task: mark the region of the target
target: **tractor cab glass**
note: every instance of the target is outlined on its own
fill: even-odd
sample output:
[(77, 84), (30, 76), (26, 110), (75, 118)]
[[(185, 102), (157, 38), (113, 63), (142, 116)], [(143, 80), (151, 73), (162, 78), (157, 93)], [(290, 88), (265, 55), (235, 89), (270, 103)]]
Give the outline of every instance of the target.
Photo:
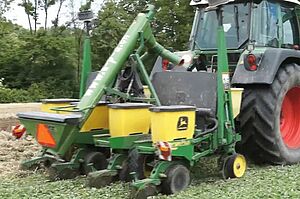
[(257, 46), (272, 47), (287, 47), (291, 45), (297, 44), (299, 39), (297, 16), (295, 10), (295, 6), (291, 6), (285, 3), (277, 4), (270, 1), (263, 1), (258, 4), (254, 4), (253, 7), (251, 34), (251, 42)]
[(251, 41), (257, 46), (263, 46), (278, 47), (279, 42), (278, 21), (278, 13), (277, 4), (266, 1), (262, 1), (260, 4), (253, 6), (252, 28), (251, 31)]
[[(249, 22), (249, 3), (243, 3), (239, 4), (231, 4), (223, 6), (223, 25), (226, 36), (227, 46), (229, 48), (234, 48), (234, 49), (238, 48), (242, 45), (248, 40), (249, 36), (248, 26)], [(197, 23), (198, 23), (195, 36), (195, 45), (196, 49), (217, 49), (217, 30), (218, 24), (217, 15), (214, 10), (210, 11), (206, 11), (202, 10), (204, 11), (200, 11), (200, 18)]]
[[(229, 4), (223, 6), (223, 25), (228, 49), (240, 49), (245, 47), (248, 41), (256, 46), (267, 47), (279, 47), (288, 48), (292, 45), (299, 44), (299, 40), (298, 23), (296, 11), (298, 8), (285, 2), (280, 3), (272, 1), (263, 0), (254, 2)], [(218, 22), (215, 10), (208, 11), (202, 10), (198, 12), (198, 19), (194, 25), (194, 48), (204, 50), (213, 50), (217, 49), (217, 30)]]

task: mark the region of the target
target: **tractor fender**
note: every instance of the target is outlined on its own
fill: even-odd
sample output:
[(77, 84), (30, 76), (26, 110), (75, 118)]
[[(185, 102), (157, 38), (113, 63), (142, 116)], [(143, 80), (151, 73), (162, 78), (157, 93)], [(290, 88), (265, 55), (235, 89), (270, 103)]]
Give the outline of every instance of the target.
[(244, 62), (242, 61), (239, 62), (235, 70), (235, 72), (232, 79), (232, 84), (272, 84), (273, 81), (276, 75), (279, 68), (281, 67), (282, 63), (286, 62), (291, 59), (292, 59), (294, 63), (300, 63), (300, 51), (292, 49), (272, 48), (268, 48), (265, 52), (261, 54), (260, 63), (259, 63), (257, 71), (251, 71), (247, 70), (244, 66)]

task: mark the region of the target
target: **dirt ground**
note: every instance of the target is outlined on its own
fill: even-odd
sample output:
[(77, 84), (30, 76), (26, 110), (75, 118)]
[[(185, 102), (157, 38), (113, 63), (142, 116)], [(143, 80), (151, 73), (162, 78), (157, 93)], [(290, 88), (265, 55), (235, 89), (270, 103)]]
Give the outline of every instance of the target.
[(21, 176), (29, 174), (34, 171), (29, 172), (20, 170), (19, 167), (21, 160), (30, 158), (34, 156), (39, 152), (40, 148), (39, 146), (32, 137), (26, 136), (28, 137), (25, 136), (19, 140), (17, 140), (12, 136), (10, 132), (5, 131), (1, 131), (0, 134), (0, 179), (4, 177), (16, 175), (14, 176)]
[(16, 140), (16, 139), (11, 133), (12, 126), (16, 125), (18, 122), (16, 115), (19, 112), (35, 111), (39, 111), (40, 107), (40, 103), (28, 103), (24, 104), (0, 104), (0, 179), (4, 177), (15, 175), (17, 176), (21, 176), (31, 172), (19, 170), (19, 165), (21, 160), (30, 158), (37, 154), (40, 149), (39, 145), (35, 141), (34, 139), (29, 136), (24, 136), (20, 140)]

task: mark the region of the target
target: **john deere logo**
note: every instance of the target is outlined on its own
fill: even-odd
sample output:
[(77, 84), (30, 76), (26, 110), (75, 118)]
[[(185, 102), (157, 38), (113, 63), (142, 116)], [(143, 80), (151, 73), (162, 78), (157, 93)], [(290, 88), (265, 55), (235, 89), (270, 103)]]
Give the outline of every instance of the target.
[(187, 130), (188, 126), (188, 117), (183, 116), (185, 117), (180, 117), (178, 121), (177, 128), (177, 130), (181, 131), (186, 130)]

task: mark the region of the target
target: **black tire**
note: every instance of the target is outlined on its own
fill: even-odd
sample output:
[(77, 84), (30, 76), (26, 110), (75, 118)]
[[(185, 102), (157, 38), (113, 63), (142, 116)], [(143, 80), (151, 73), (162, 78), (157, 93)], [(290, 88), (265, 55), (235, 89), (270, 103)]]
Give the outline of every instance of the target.
[[(296, 148), (291, 148), (286, 145), (281, 135), (280, 121), (282, 104), (285, 97), (289, 90), (300, 85), (300, 66), (296, 64), (288, 64), (281, 67), (277, 73), (276, 77), (271, 85), (253, 85), (245, 88), (243, 96), (241, 111), (239, 118), (241, 127), (242, 141), (238, 145), (237, 150), (253, 160), (257, 163), (286, 164), (292, 164), (300, 162), (300, 147)], [(300, 128), (300, 124), (297, 128)]]
[(191, 178), (189, 169), (183, 165), (179, 164), (174, 164), (169, 167), (166, 172), (166, 179), (163, 180), (161, 184), (161, 192), (168, 195), (176, 193), (181, 191), (185, 189), (189, 186), (191, 182)]
[(232, 155), (225, 158), (223, 162), (222, 171), (223, 177), (224, 179), (235, 178), (241, 178), (245, 174), (247, 167), (247, 163), (245, 158), (243, 155), (235, 153), (235, 154)]
[(146, 171), (151, 171), (153, 167), (149, 168), (150, 167), (146, 164), (152, 161), (153, 157), (149, 155), (140, 154), (137, 149), (133, 149), (129, 151), (128, 158), (123, 164), (122, 167), (122, 169), (119, 175), (120, 179), (123, 178), (123, 181), (129, 181), (134, 180), (134, 176), (131, 175), (134, 171), (138, 180), (144, 179), (149, 176), (147, 176), (145, 175)]
[(146, 155), (140, 154), (137, 149), (134, 149), (130, 151), (128, 161), (129, 173), (135, 172), (136, 174), (137, 179), (141, 180), (142, 179), (146, 178), (145, 174), (146, 160)]
[(86, 175), (91, 172), (92, 172), (92, 170), (88, 165), (92, 163), (94, 168), (94, 169), (98, 170), (102, 170), (107, 168), (108, 164), (108, 162), (105, 155), (103, 153), (99, 152), (90, 152), (85, 156), (84, 160), (83, 167), (82, 171), (84, 175)]
[(128, 163), (128, 158), (124, 161), (123, 161), (122, 165), (122, 169), (119, 171), (118, 176), (120, 181), (127, 182), (131, 181), (130, 173)]

